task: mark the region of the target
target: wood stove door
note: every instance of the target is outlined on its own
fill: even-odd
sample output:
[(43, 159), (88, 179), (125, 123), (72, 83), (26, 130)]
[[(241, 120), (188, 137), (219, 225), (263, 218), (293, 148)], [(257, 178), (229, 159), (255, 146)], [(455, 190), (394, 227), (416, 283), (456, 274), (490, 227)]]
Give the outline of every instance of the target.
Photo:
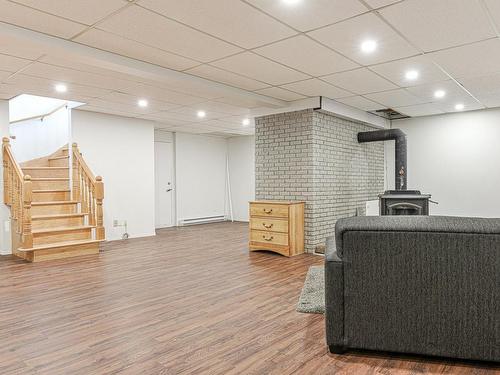
[(422, 207), (419, 205), (414, 204), (407, 202), (400, 202), (389, 205), (388, 204), (387, 210), (387, 214), (390, 215), (422, 215)]

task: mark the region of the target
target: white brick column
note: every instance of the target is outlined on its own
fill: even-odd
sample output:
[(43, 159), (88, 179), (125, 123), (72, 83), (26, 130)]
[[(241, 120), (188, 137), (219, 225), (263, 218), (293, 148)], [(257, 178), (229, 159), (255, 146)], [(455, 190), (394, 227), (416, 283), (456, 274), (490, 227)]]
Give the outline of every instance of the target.
[(364, 210), (366, 201), (376, 199), (378, 194), (384, 192), (384, 143), (358, 144), (357, 139), (357, 132), (374, 130), (372, 126), (356, 121), (348, 120), (325, 113), (308, 109), (300, 111), (264, 116), (256, 119), (256, 199), (297, 200), (306, 201), (305, 220), (305, 233), (306, 251), (312, 252), (316, 246), (324, 244), (326, 238), (334, 233), (335, 222), (342, 217), (354, 216), (359, 209)]

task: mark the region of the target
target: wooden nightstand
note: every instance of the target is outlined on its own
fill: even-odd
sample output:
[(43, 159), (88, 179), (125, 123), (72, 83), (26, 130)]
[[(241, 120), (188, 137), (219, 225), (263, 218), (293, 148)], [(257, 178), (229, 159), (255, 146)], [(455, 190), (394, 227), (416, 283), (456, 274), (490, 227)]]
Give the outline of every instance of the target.
[(304, 202), (286, 201), (255, 201), (250, 203), (249, 209), (250, 217), (250, 241), (249, 245), (250, 251), (261, 250), (269, 250), (287, 256), (291, 256), (304, 253)]

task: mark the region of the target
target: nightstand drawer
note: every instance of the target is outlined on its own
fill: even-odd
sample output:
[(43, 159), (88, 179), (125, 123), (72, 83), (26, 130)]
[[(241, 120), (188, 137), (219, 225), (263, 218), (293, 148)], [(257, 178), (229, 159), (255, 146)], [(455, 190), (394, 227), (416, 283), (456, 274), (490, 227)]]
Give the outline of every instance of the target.
[(288, 218), (289, 212), (289, 207), (286, 205), (274, 204), (270, 204), (252, 203), (250, 206), (250, 215), (252, 216), (271, 217), (275, 217)]
[(250, 240), (253, 244), (258, 243), (265, 245), (273, 244), (274, 245), (288, 246), (288, 233), (269, 232), (267, 231), (251, 230), (250, 235)]
[(270, 231), (275, 232), (279, 232), (288, 233), (288, 221), (281, 219), (266, 218), (256, 217), (252, 217), (250, 220), (250, 228), (253, 230)]

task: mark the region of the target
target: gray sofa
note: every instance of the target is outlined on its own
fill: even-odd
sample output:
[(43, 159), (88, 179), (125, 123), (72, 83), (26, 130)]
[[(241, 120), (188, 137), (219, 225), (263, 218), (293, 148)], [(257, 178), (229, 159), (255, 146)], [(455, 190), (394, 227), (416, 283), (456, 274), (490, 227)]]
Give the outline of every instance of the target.
[(500, 361), (500, 219), (492, 219), (422, 216), (383, 216), (379, 217), (358, 217), (339, 220), (336, 226), (336, 236), (328, 240), (325, 264), (326, 339), (331, 353), (341, 353), (351, 348), (441, 356), (475, 360)]

